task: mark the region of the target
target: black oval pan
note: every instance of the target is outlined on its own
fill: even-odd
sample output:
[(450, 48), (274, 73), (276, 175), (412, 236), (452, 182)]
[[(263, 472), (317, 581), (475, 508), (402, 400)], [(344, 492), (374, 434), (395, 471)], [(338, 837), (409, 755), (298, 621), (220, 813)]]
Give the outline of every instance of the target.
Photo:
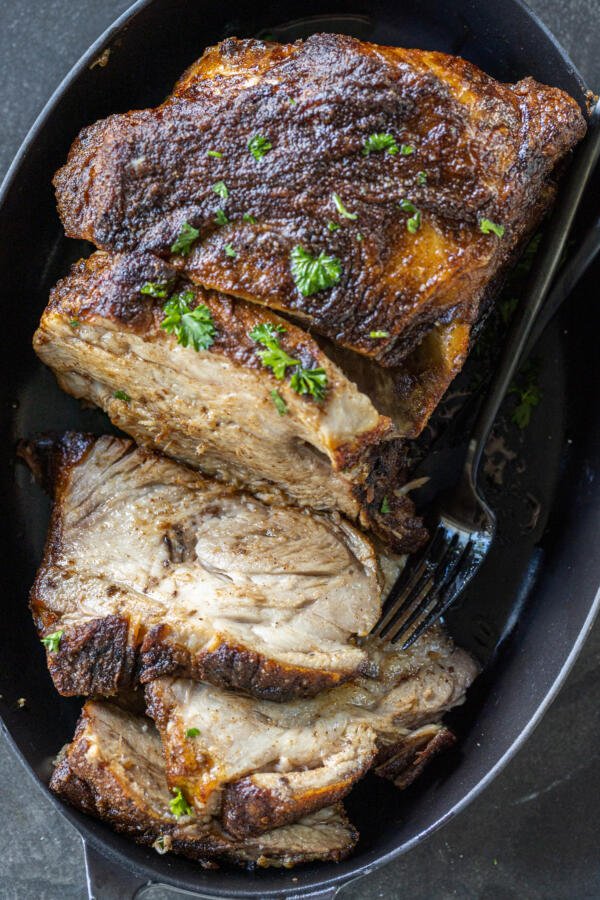
[[(214, 3), (200, 0), (145, 0), (136, 4), (86, 54), (54, 94), (26, 140), (4, 184), (0, 200), (0, 282), (3, 298), (2, 358), (5, 362), (2, 408), (5, 419), (0, 446), (2, 505), (2, 625), (0, 629), (0, 690), (5, 731), (33, 775), (46, 784), (51, 757), (71, 736), (80, 703), (58, 697), (52, 687), (27, 607), (27, 593), (41, 554), (49, 503), (14, 459), (15, 440), (38, 430), (74, 427), (105, 432), (108, 420), (63, 395), (32, 354), (30, 340), (51, 285), (88, 246), (64, 238), (55, 210), (50, 180), (80, 128), (104, 115), (161, 101), (180, 72), (208, 45), (228, 35), (248, 36), (270, 33), (283, 42), (320, 30), (347, 32), (372, 41), (459, 53), (503, 81), (529, 75), (567, 90), (584, 105), (584, 86), (569, 59), (536, 17), (517, 0), (423, 0), (411, 4), (387, 0), (352, 0)], [(594, 598), (600, 578), (600, 557), (594, 546), (600, 507), (600, 485), (596, 478), (600, 441), (597, 393), (598, 317), (594, 276), (590, 276), (538, 345), (544, 399), (524, 434), (514, 436), (520, 465), (507, 469), (505, 483), (490, 496), (500, 515), (501, 536), (483, 572), (449, 622), (456, 639), (476, 653), (486, 668), (455, 722), (462, 736), (458, 751), (441, 761), (414, 788), (403, 794), (368, 778), (352, 795), (347, 805), (363, 836), (354, 857), (342, 863), (249, 873), (227, 870), (204, 872), (189, 862), (139, 848), (101, 824), (60, 806), (87, 844), (93, 893), (102, 898), (131, 896), (144, 881), (160, 882), (212, 897), (333, 896), (339, 886), (408, 850), (467, 804), (497, 773), (532, 731), (560, 687), (588, 632), (598, 605)], [(17, 708), (18, 697), (27, 697), (26, 709)]]

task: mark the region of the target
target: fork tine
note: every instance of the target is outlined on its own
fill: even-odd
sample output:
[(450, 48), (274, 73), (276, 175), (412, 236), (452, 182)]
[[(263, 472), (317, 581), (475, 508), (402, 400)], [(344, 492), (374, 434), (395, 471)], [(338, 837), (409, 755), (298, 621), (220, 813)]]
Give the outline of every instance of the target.
[[(420, 581), (415, 589), (407, 596), (399, 599), (392, 609), (387, 613), (379, 631), (381, 637), (386, 637), (390, 640), (390, 632), (395, 634), (399, 627), (400, 621), (405, 628), (414, 621), (414, 614), (428, 606), (430, 602), (429, 598), (435, 597), (448, 581), (452, 574), (457, 563), (460, 559), (462, 548), (458, 546), (460, 539), (457, 534), (453, 534), (448, 543), (447, 532), (445, 538), (446, 542), (439, 560), (425, 581)], [(411, 610), (413, 611), (407, 620), (403, 615)]]
[(433, 586), (433, 590), (427, 594), (415, 605), (410, 614), (402, 620), (398, 619), (387, 630), (387, 638), (392, 644), (397, 642), (399, 638), (408, 632), (413, 624), (420, 621), (422, 617), (430, 615), (432, 611), (438, 604), (438, 598), (448, 590), (454, 582), (456, 573), (462, 568), (462, 563), (470, 543), (469, 541), (461, 541), (459, 535), (454, 535), (455, 541), (449, 554), (450, 562), (446, 566), (441, 580)]
[[(437, 601), (426, 616), (416, 625), (402, 646), (402, 650), (408, 649), (424, 633), (428, 630), (435, 621), (442, 617), (471, 579), (474, 573), (471, 564), (475, 556), (473, 541), (469, 541), (463, 551), (455, 578), (447, 586)], [(398, 631), (395, 637), (391, 642), (395, 643), (409, 631), (409, 627), (402, 626)]]

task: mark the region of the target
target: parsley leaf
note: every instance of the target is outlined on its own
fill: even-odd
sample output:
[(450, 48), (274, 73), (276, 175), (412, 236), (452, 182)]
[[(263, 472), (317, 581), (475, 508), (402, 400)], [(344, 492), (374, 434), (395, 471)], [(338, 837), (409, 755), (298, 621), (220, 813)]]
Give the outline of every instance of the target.
[(420, 185), (425, 185), (427, 182), (427, 173), (424, 171), (419, 171), (417, 174), (417, 183)]
[(381, 339), (386, 338), (390, 336), (390, 332), (382, 330), (374, 330), (369, 333), (369, 337), (373, 339)]
[(168, 282), (145, 282), (140, 289), (140, 294), (151, 296), (155, 298), (164, 299), (168, 296)]
[(330, 232), (334, 232), (340, 229), (341, 227), (339, 224), (332, 221), (327, 222), (327, 227)]
[(174, 796), (169, 803), (170, 810), (173, 815), (177, 817), (186, 816), (192, 814), (192, 809), (183, 794), (180, 788), (173, 788), (172, 792)]
[(226, 214), (222, 208), (218, 208), (216, 211), (215, 218), (214, 220), (216, 224), (220, 226), (225, 225), (229, 223), (229, 219), (228, 219)]
[(271, 368), (276, 378), (281, 381), (285, 376), (286, 368), (300, 364), (298, 360), (292, 357), (280, 346), (279, 334), (285, 331), (284, 327), (279, 325), (274, 326), (270, 323), (264, 323), (257, 326), (249, 333), (249, 337), (254, 341), (261, 344), (265, 349), (256, 352), (265, 367)]
[(511, 387), (509, 392), (517, 395), (518, 401), (512, 415), (512, 420), (520, 429), (524, 429), (529, 425), (533, 409), (540, 403), (542, 397), (542, 393), (536, 381), (537, 375), (537, 367), (534, 363), (530, 363), (526, 368), (522, 376), (522, 383)]
[(487, 235), (493, 233), (499, 238), (503, 237), (505, 230), (504, 226), (497, 224), (486, 218), (482, 218), (479, 223), (480, 230), (483, 234)]
[(318, 368), (306, 369), (301, 366), (293, 373), (290, 382), (291, 388), (300, 395), (310, 395), (319, 402), (324, 399), (327, 385), (327, 376), (324, 368)]
[(326, 255), (323, 251), (315, 258), (301, 246), (297, 245), (291, 252), (291, 270), (294, 281), (299, 291), (305, 296), (310, 296), (320, 291), (331, 287), (339, 281), (342, 271), (341, 263), (338, 258)]
[(123, 390), (116, 390), (113, 395), (114, 398), (122, 401), (127, 403), (131, 401), (131, 397)]
[(389, 501), (387, 496), (384, 496), (380, 508), (380, 512), (385, 515), (390, 513), (391, 509)]
[(400, 151), (401, 155), (406, 156), (413, 154), (415, 151), (415, 147), (409, 144), (401, 144)]
[(186, 730), (185, 734), (186, 738), (192, 738), (196, 737), (200, 734), (200, 730), (196, 727), (191, 727)]
[(260, 161), (272, 148), (272, 144), (266, 137), (256, 134), (248, 141), (247, 148), (254, 157), (256, 161)]
[(286, 329), (282, 324), (274, 325), (269, 322), (256, 325), (249, 334), (249, 337), (254, 341), (267, 346), (269, 341), (278, 341), (278, 334), (285, 333)]
[(62, 629), (47, 635), (41, 638), (41, 642), (49, 651), (54, 653), (58, 650), (60, 643), (62, 637), (64, 632)]
[(419, 229), (421, 224), (421, 214), (418, 209), (413, 216), (407, 220), (406, 226), (408, 231), (414, 235)]
[(271, 398), (276, 408), (279, 415), (282, 416), (286, 414), (288, 410), (287, 404), (284, 399), (275, 388), (270, 393)]
[(363, 236), (359, 231), (356, 235), (356, 240), (360, 242), (364, 241), (363, 240)]
[(404, 199), (399, 202), (399, 206), (404, 212), (415, 213), (417, 212), (417, 209), (411, 201)]
[(223, 155), (222, 152), (217, 151), (213, 150), (208, 150), (206, 154), (207, 156), (221, 159)]
[(171, 247), (171, 252), (178, 255), (184, 256), (188, 256), (191, 251), (192, 245), (197, 239), (200, 233), (198, 229), (195, 228), (187, 222), (184, 222), (175, 241)]
[(227, 199), (229, 195), (229, 192), (227, 187), (223, 181), (219, 181), (212, 186), (212, 191), (223, 199)]
[(231, 243), (229, 243), (225, 245), (225, 252), (228, 257), (236, 259), (237, 255), (238, 255)]
[(356, 220), (358, 218), (358, 214), (349, 212), (344, 205), (340, 197), (337, 193), (333, 193), (332, 196), (333, 201), (338, 213), (344, 218), (352, 220)]
[(367, 156), (372, 152), (385, 151), (391, 155), (397, 154), (399, 150), (394, 137), (388, 133), (372, 133), (366, 140), (363, 148), (361, 152), (363, 156)]
[(191, 345), (196, 351), (208, 349), (214, 341), (216, 331), (210, 310), (206, 305), (200, 304), (193, 309), (189, 305), (194, 299), (194, 293), (190, 291), (184, 291), (170, 298), (163, 308), (165, 315), (161, 325), (164, 330), (176, 335), (178, 343), (185, 347)]
[(69, 321), (69, 325), (73, 328), (75, 328), (79, 327), (81, 323), (78, 319), (73, 318)]
[(247, 212), (243, 214), (243, 221), (250, 224), (256, 224), (257, 221), (255, 217), (249, 213), (247, 213)]

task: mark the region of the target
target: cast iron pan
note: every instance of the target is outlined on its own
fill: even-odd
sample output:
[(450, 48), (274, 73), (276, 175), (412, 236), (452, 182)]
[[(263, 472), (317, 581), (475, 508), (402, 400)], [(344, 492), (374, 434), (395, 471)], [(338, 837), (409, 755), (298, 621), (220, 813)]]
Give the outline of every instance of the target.
[[(101, 433), (110, 429), (107, 419), (60, 393), (51, 374), (34, 359), (30, 340), (52, 284), (90, 246), (65, 239), (56, 213), (50, 180), (81, 127), (107, 114), (160, 102), (183, 69), (209, 45), (227, 36), (273, 35), (283, 42), (317, 31), (338, 31), (378, 42), (461, 54), (501, 80), (515, 80), (527, 74), (565, 89), (584, 104), (585, 89), (572, 63), (537, 18), (517, 0), (428, 0), (403, 5), (392, 0), (284, 0), (276, 3), (239, 0), (234, 4), (185, 0), (145, 0), (136, 4), (87, 53), (55, 93), (26, 140), (4, 184), (0, 212), (0, 284), (3, 295), (2, 357), (5, 361), (2, 406), (6, 421), (0, 448), (4, 563), (1, 568), (3, 607), (0, 635), (0, 702), (5, 732), (34, 776), (45, 786), (52, 757), (72, 735), (80, 701), (61, 699), (53, 689), (27, 607), (27, 594), (40, 558), (50, 504), (14, 457), (16, 439), (46, 429), (81, 428)], [(448, 623), (457, 640), (477, 655), (486, 669), (453, 723), (462, 737), (457, 752), (440, 760), (418, 784), (403, 794), (375, 779), (367, 779), (349, 798), (348, 809), (362, 836), (357, 852), (346, 862), (250, 873), (226, 869), (206, 872), (190, 862), (138, 847), (99, 823), (57, 804), (83, 837), (88, 854), (92, 896), (130, 897), (141, 884), (158, 881), (212, 897), (334, 896), (338, 887), (408, 850), (463, 807), (492, 779), (533, 730), (566, 676), (591, 625), (596, 608), (594, 597), (600, 578), (600, 557), (592, 548), (600, 506), (600, 484), (595, 480), (600, 444), (597, 386), (598, 331), (597, 274), (590, 274), (537, 347), (544, 398), (523, 435), (507, 429), (507, 440), (516, 456), (504, 472), (504, 483), (488, 493), (500, 516), (500, 537), (482, 573)], [(27, 698), (26, 708), (18, 708), (19, 697)]]

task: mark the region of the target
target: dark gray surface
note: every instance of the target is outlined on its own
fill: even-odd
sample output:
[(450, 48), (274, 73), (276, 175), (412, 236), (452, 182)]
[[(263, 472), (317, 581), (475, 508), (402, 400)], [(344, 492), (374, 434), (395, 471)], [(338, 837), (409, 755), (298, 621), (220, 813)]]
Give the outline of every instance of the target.
[[(408, 900), (446, 900), (452, 898), (487, 900), (591, 900), (600, 897), (600, 861), (598, 831), (600, 816), (600, 766), (597, 749), (600, 733), (600, 627), (598, 623), (564, 689), (531, 740), (493, 785), (455, 820), (410, 854), (341, 893), (345, 900), (404, 897)], [(0, 118), (1, 122), (0, 175), (4, 173), (32, 121), (55, 86), (90, 43), (128, 4), (127, 0), (40, 0), (26, 4), (19, 0), (0, 0)], [(51, 900), (85, 897), (83, 858), (79, 837), (50, 806), (4, 744), (0, 744), (0, 866), (0, 900)], [(536, 0), (531, 4), (564, 44), (590, 85), (600, 90), (599, 0)], [(172, 891), (153, 889), (145, 898), (176, 898)]]

